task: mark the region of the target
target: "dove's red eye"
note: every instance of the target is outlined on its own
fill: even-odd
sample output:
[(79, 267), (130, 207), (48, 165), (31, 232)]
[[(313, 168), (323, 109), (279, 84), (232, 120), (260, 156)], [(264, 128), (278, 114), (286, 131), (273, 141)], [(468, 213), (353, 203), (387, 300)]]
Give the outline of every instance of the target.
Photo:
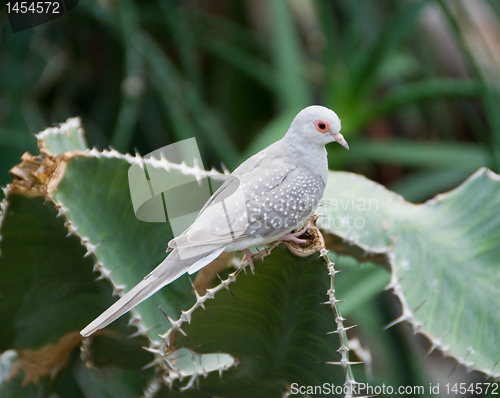
[(314, 124), (318, 132), (323, 133), (325, 133), (329, 131), (330, 130), (330, 126), (328, 122), (320, 119), (321, 120), (317, 120)]

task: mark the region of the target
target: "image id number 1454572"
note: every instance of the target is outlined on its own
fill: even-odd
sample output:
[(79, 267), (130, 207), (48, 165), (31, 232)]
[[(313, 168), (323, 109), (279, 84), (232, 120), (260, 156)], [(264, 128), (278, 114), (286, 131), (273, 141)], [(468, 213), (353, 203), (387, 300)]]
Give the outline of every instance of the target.
[(60, 3), (56, 1), (15, 1), (6, 3), (7, 9), (8, 14), (60, 14)]

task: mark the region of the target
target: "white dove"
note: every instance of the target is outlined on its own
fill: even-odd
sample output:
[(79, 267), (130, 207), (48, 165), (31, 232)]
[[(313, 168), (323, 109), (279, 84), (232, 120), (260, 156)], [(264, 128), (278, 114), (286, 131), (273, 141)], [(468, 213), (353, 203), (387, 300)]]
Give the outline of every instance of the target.
[(191, 226), (179, 236), (169, 242), (170, 252), (166, 259), (134, 287), (81, 331), (81, 336), (88, 336), (109, 324), (163, 287), (187, 272), (191, 274), (206, 266), (222, 253), (243, 250), (253, 271), (252, 255), (248, 247), (268, 244), (280, 240), (290, 240), (302, 243), (306, 241), (297, 238), (305, 231), (291, 233), (311, 216), (323, 195), (328, 173), (326, 144), (335, 141), (349, 150), (348, 144), (340, 133), (341, 123), (335, 112), (322, 106), (309, 106), (298, 113), (284, 137), (242, 163), (231, 175), (206, 203)]

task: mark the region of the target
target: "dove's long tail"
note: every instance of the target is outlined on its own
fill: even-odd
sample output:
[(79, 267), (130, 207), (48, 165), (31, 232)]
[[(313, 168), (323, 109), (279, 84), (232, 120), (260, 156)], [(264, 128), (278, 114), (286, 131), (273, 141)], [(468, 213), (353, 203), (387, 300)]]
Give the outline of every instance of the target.
[(209, 253), (202, 255), (185, 259), (181, 259), (178, 250), (174, 249), (167, 257), (164, 261), (160, 264), (140, 282), (80, 332), (81, 335), (85, 337), (89, 336), (96, 331), (105, 327), (115, 320), (149, 297), (166, 285), (172, 282), (188, 271), (192, 273), (201, 268), (213, 261), (223, 251), (225, 247), (221, 247)]

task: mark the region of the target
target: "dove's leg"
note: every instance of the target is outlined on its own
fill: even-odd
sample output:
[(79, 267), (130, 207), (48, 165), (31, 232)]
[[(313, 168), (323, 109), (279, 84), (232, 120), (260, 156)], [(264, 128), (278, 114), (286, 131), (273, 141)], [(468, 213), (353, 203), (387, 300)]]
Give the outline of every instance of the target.
[(302, 244), (307, 243), (307, 239), (299, 239), (298, 237), (302, 235), (306, 230), (307, 232), (309, 225), (305, 225), (300, 231), (293, 233), (289, 233), (280, 238), (281, 241), (291, 241)]

